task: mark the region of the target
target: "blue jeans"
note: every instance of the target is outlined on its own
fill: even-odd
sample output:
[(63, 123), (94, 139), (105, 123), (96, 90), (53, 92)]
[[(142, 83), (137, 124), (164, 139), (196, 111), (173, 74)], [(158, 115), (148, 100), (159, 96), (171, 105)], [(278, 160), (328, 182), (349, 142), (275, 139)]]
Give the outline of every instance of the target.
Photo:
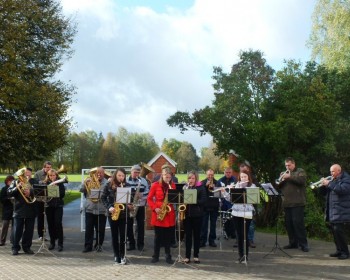
[[(212, 211), (204, 211), (204, 215), (202, 220), (202, 224), (200, 240), (202, 244), (205, 244), (207, 240), (211, 243), (215, 241), (216, 237), (216, 226), (218, 215), (218, 210), (214, 210)], [(209, 235), (209, 239), (208, 236), (208, 225), (210, 219), (210, 226)]]
[(255, 225), (255, 220), (251, 220), (251, 221), (248, 232), (248, 240), (250, 241), (254, 241)]

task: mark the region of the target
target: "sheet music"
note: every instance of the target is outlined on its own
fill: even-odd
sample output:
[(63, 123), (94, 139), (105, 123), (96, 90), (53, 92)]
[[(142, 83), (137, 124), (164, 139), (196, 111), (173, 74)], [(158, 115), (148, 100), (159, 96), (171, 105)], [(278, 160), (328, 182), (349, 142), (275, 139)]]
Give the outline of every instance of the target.
[(269, 196), (276, 196), (280, 195), (278, 191), (273, 187), (271, 183), (264, 183), (260, 185), (262, 186), (262, 187)]

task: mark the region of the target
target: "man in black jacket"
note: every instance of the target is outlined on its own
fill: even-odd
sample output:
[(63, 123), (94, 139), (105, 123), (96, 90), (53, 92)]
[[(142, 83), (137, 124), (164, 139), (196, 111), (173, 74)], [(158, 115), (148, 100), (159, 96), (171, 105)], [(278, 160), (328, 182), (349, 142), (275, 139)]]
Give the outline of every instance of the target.
[(345, 229), (345, 223), (350, 223), (350, 176), (346, 172), (342, 172), (341, 166), (339, 164), (335, 164), (331, 166), (330, 171), (332, 178), (330, 181), (326, 179), (323, 180), (323, 188), (321, 188), (321, 192), (326, 193), (326, 221), (330, 223), (331, 229), (336, 247), (336, 252), (329, 255), (332, 257), (336, 257), (341, 260), (349, 258), (349, 252), (346, 232)]
[[(31, 203), (30, 197), (33, 197), (33, 188), (29, 187), (24, 188), (23, 192), (21, 194), (16, 185), (19, 186), (25, 184), (19, 180), (17, 180), (12, 182), (11, 186), (8, 191), (9, 196), (13, 196), (15, 199), (15, 205), (13, 217), (14, 217), (14, 229), (13, 234), (12, 255), (17, 255), (21, 247), (19, 243), (22, 239), (22, 248), (25, 254), (31, 254), (35, 254), (31, 249), (35, 221), (36, 211), (35, 203)], [(24, 175), (27, 179), (28, 183), (32, 186), (37, 182), (35, 179), (31, 178), (32, 174), (32, 169), (27, 167), (24, 172)]]
[(12, 244), (13, 242), (13, 233), (12, 235), (13, 229), (12, 231), (13, 225), (13, 204), (10, 197), (8, 196), (7, 192), (14, 178), (13, 176), (7, 176), (5, 180), (5, 185), (1, 190), (0, 195), (0, 199), (3, 205), (2, 210), (2, 226), (0, 242), (0, 246), (4, 246), (6, 243), (7, 235), (10, 222), (11, 222), (11, 234), (10, 239)]

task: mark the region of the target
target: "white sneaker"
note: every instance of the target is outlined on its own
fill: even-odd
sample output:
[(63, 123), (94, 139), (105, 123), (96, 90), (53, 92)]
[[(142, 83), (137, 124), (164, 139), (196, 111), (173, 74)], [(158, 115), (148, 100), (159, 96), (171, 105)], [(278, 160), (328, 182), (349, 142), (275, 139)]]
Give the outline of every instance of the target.
[(126, 260), (127, 259), (123, 258), (122, 257), (120, 265), (121, 264), (122, 265), (126, 265)]
[(43, 239), (44, 238), (40, 237), (39, 236), (38, 241), (42, 241)]

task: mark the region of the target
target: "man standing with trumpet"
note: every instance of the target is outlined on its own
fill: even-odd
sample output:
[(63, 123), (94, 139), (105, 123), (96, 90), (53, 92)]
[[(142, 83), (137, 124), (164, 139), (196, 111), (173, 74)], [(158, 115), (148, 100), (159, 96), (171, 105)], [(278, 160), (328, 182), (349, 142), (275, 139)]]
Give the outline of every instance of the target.
[(291, 249), (300, 247), (303, 252), (307, 252), (309, 251), (304, 220), (304, 210), (306, 203), (306, 174), (304, 170), (296, 167), (296, 164), (293, 158), (289, 157), (285, 159), (286, 171), (282, 172), (279, 178), (276, 182), (283, 195), (283, 204), (285, 216), (285, 224), (289, 239), (289, 244), (283, 247), (285, 249)]
[(326, 178), (322, 181), (323, 185), (320, 190), (324, 194), (326, 195), (326, 221), (330, 223), (332, 233), (336, 247), (336, 252), (331, 254), (330, 257), (336, 257), (341, 260), (348, 259), (349, 257), (349, 253), (347, 235), (345, 229), (345, 224), (350, 222), (350, 177), (348, 173), (344, 172), (339, 164), (335, 164), (330, 167), (330, 172), (332, 176), (331, 181)]

